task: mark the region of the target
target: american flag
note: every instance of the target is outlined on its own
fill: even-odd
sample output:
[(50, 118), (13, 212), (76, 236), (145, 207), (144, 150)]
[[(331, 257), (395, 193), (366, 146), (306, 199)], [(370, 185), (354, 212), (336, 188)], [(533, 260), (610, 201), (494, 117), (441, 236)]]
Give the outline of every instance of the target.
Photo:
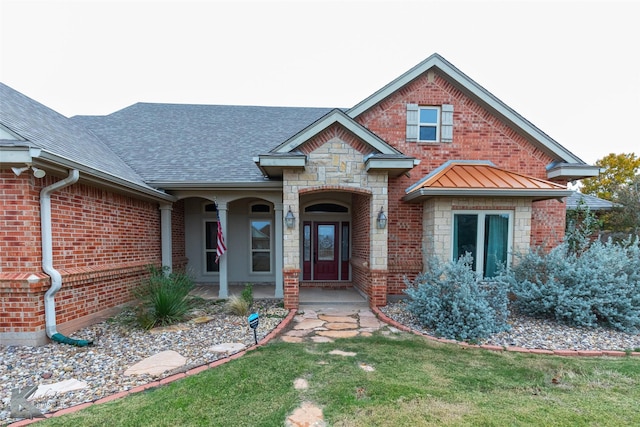
[(221, 223), (217, 203), (216, 204), (217, 228), (217, 238), (216, 257), (215, 262), (218, 263), (220, 258), (226, 251), (226, 246), (224, 241), (224, 237)]

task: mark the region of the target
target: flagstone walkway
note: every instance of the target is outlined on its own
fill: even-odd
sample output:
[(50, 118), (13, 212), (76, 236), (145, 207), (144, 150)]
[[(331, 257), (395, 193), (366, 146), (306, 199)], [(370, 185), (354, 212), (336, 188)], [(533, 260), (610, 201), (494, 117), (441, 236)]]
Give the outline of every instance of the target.
[(376, 331), (389, 326), (378, 320), (370, 309), (358, 307), (346, 308), (302, 308), (294, 318), (289, 330), (280, 335), (280, 340), (291, 343), (313, 342), (317, 343), (332, 342), (336, 339), (360, 336), (370, 336)]

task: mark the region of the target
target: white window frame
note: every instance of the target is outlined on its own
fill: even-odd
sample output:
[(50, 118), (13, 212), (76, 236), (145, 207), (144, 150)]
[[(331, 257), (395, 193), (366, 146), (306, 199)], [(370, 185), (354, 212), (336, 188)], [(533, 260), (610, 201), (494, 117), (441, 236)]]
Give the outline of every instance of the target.
[(513, 247), (514, 223), (514, 211), (508, 210), (457, 210), (452, 211), (451, 222), (451, 234), (450, 238), (451, 244), (449, 259), (457, 261), (454, 257), (456, 243), (454, 239), (455, 235), (455, 215), (478, 215), (478, 228), (476, 238), (476, 275), (483, 276), (484, 269), (484, 249), (485, 229), (484, 224), (486, 215), (508, 215), (507, 257), (507, 267), (511, 266)]
[[(250, 273), (253, 274), (267, 275), (273, 273), (273, 263), (274, 259), (273, 252), (274, 247), (273, 243), (274, 239), (273, 232), (274, 234), (274, 223), (271, 217), (267, 217), (265, 212), (264, 216), (255, 215), (248, 219), (248, 227), (249, 233), (248, 237), (249, 241), (248, 245), (249, 251), (249, 259)], [(254, 249), (252, 245), (252, 232), (253, 228), (251, 224), (255, 221), (259, 221), (268, 222), (270, 227), (269, 244), (269, 249)], [(269, 271), (253, 271), (253, 254), (257, 252), (269, 253)]]
[[(441, 138), (440, 139), (441, 125), (441, 107), (435, 106), (424, 106), (420, 105), (418, 109), (418, 142), (425, 143), (439, 143)], [(420, 132), (421, 128), (426, 126), (431, 127), (435, 127), (435, 139), (431, 140), (426, 140), (420, 139)], [(423, 122), (420, 120), (421, 112), (427, 110), (436, 110), (436, 122)]]

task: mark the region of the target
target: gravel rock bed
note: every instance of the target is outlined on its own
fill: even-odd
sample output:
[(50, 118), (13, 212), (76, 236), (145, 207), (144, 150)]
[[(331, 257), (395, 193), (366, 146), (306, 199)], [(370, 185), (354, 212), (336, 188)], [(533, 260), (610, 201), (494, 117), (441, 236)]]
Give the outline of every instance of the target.
[[(89, 387), (80, 390), (37, 399), (29, 402), (43, 413), (54, 412), (61, 409), (102, 398), (141, 385), (223, 358), (228, 355), (210, 351), (214, 345), (225, 343), (243, 343), (247, 348), (255, 344), (253, 330), (248, 326), (247, 318), (225, 313), (222, 305), (213, 301), (202, 301), (189, 315), (189, 320), (173, 328), (146, 331), (133, 324), (134, 317), (131, 311), (124, 311), (110, 320), (92, 325), (73, 334), (72, 338), (94, 340), (94, 346), (78, 347), (65, 344), (51, 343), (40, 347), (18, 346), (0, 346), (0, 426), (17, 420), (11, 418), (10, 407), (11, 395), (13, 388), (24, 389), (33, 385), (48, 384), (73, 379), (87, 383)], [(124, 376), (125, 370), (143, 359), (166, 350), (175, 350), (188, 360), (186, 366), (157, 376), (141, 375), (135, 376)], [(282, 307), (282, 300), (255, 300), (252, 311), (260, 313), (260, 321), (257, 333), (258, 341), (274, 330), (289, 312)]]
[[(640, 334), (630, 334), (604, 328), (589, 328), (568, 326), (550, 320), (536, 319), (512, 313), (508, 320), (511, 330), (495, 334), (487, 339), (479, 340), (478, 344), (494, 345), (506, 347), (511, 346), (532, 349), (557, 350), (595, 350), (602, 351), (606, 350), (637, 351), (640, 347)], [(405, 302), (401, 301), (382, 306), (380, 310), (390, 318), (416, 331), (435, 336), (433, 331), (425, 328), (421, 325), (416, 316), (407, 311)]]
[[(77, 331), (72, 338), (95, 340), (92, 347), (78, 347), (54, 343), (39, 347), (15, 346), (0, 346), (0, 399), (3, 405), (0, 409), (0, 426), (17, 420), (10, 418), (10, 400), (12, 388), (24, 389), (32, 385), (49, 384), (71, 379), (87, 382), (88, 388), (29, 401), (44, 414), (83, 403), (89, 402), (211, 362), (228, 356), (210, 350), (215, 345), (225, 343), (243, 343), (247, 348), (254, 344), (253, 332), (248, 326), (246, 318), (225, 313), (221, 304), (204, 301), (190, 315), (190, 320), (173, 328), (145, 331), (132, 325), (133, 315), (131, 311), (125, 311), (114, 318)], [(596, 329), (572, 327), (545, 320), (534, 319), (512, 314), (509, 319), (511, 330), (497, 334), (478, 343), (483, 344), (552, 350), (640, 350), (640, 334), (628, 334), (607, 329)], [(185, 367), (156, 376), (145, 375), (124, 376), (124, 370), (145, 358), (166, 350), (174, 350), (187, 358)], [(257, 333), (258, 341), (274, 330), (288, 313), (281, 305), (282, 300), (256, 300), (252, 309), (260, 314), (260, 323)], [(431, 335), (435, 334), (420, 325), (416, 317), (407, 311), (405, 302), (399, 301), (380, 308), (388, 317), (417, 331)]]

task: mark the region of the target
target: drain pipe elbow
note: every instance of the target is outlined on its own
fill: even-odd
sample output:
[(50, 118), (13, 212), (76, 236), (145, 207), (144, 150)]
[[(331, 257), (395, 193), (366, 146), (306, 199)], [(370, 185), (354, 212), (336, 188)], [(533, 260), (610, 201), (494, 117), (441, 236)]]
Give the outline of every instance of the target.
[(72, 185), (78, 181), (80, 172), (76, 169), (71, 169), (67, 177), (48, 186), (43, 188), (40, 194), (41, 228), (42, 252), (42, 266), (43, 270), (51, 279), (51, 286), (44, 296), (45, 318), (45, 331), (48, 337), (54, 341), (80, 346), (91, 345), (90, 341), (71, 339), (57, 332), (55, 300), (54, 301), (55, 294), (62, 288), (62, 279), (61, 275), (53, 266), (53, 246), (51, 210), (51, 193)]

